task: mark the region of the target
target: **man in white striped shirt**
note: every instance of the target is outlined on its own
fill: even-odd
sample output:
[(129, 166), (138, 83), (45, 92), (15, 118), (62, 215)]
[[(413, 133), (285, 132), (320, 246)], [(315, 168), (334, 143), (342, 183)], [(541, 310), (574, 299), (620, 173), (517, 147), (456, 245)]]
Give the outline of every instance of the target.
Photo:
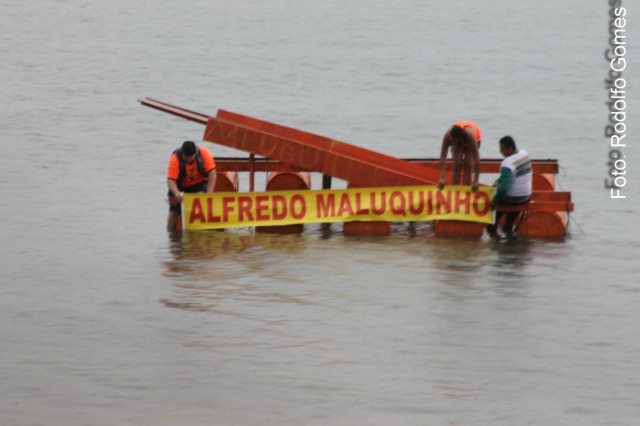
[[(514, 205), (523, 204), (530, 201), (532, 189), (532, 178), (531, 163), (529, 155), (525, 150), (517, 149), (514, 139), (510, 136), (506, 136), (499, 140), (500, 152), (505, 158), (502, 162), (500, 168), (500, 176), (494, 185), (496, 189), (495, 195), (491, 202), (491, 209), (494, 210), (497, 204)], [(506, 234), (510, 234), (513, 230), (513, 224), (520, 212), (507, 212), (503, 229)], [(491, 225), (486, 228), (490, 235), (496, 235), (498, 221), (505, 212), (496, 211), (496, 225)]]

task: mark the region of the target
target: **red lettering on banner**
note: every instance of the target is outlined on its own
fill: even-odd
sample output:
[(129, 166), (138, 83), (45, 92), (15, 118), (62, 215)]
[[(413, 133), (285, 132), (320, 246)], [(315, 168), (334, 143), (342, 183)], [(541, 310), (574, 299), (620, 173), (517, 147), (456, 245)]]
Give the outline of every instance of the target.
[(363, 209), (362, 206), (362, 202), (361, 197), (362, 199), (362, 194), (359, 192), (355, 194), (356, 206), (356, 211), (355, 209), (356, 214), (363, 215), (368, 215), (369, 213), (369, 209)]
[(202, 223), (206, 222), (205, 221), (204, 213), (199, 199), (195, 198), (193, 202), (191, 212), (190, 211), (189, 223), (193, 223), (197, 220), (198, 220)]
[(316, 200), (317, 208), (317, 217), (329, 217), (327, 216), (335, 217), (335, 194), (326, 194), (326, 197), (321, 194), (317, 194)]
[[(251, 212), (253, 205), (253, 201), (251, 197), (247, 196), (239, 196), (238, 199), (238, 221), (240, 222), (244, 221), (244, 216), (246, 213), (247, 221), (253, 221), (253, 215)], [(256, 199), (258, 198), (260, 197), (256, 197)]]
[[(459, 192), (456, 192), (455, 197), (455, 207), (454, 209), (455, 213), (460, 213), (460, 207), (464, 205), (464, 214), (468, 215), (470, 212), (471, 196), (470, 192), (467, 191), (463, 193)], [(462, 199), (462, 194), (467, 195)]]
[(340, 205), (337, 214), (338, 216), (342, 216), (343, 214), (348, 213), (350, 217), (351, 216), (355, 213), (354, 212), (352, 208), (348, 193), (343, 193), (341, 197)]
[[(290, 204), (290, 208), (291, 216), (295, 219), (303, 219), (306, 214), (306, 203), (304, 198), (301, 194), (296, 194), (291, 197)], [(299, 211), (296, 211), (296, 202), (299, 206)]]
[(418, 195), (419, 193), (418, 200), (418, 205), (416, 208), (414, 197), (414, 192), (410, 191), (408, 195), (409, 199), (409, 210), (411, 214), (416, 215), (420, 215), (424, 210), (424, 192), (419, 190)]
[[(266, 196), (255, 196), (256, 206), (256, 220), (260, 221), (263, 220), (269, 220), (269, 212), (268, 214), (269, 206), (268, 201), (270, 197)], [(268, 213), (262, 213), (266, 211)]]
[(398, 191), (394, 191), (390, 196), (389, 201), (391, 212), (396, 215), (406, 215), (405, 208), (406, 210), (406, 201), (403, 193)]
[(222, 217), (224, 222), (228, 222), (229, 220), (229, 213), (235, 211), (235, 207), (229, 204), (231, 204), (236, 199), (233, 197), (224, 197), (222, 200), (223, 207), (222, 208)]
[(272, 196), (272, 214), (274, 220), (280, 220), (285, 218), (287, 214), (287, 206), (285, 197), (280, 195)]
[(382, 215), (386, 210), (386, 192), (382, 191), (380, 195), (381, 199), (381, 203), (380, 208), (376, 207), (376, 193), (374, 192), (371, 193), (371, 207), (372, 213), (379, 215)]
[(222, 220), (219, 216), (213, 216), (214, 211), (213, 206), (213, 200), (211, 197), (207, 198), (207, 222), (210, 223), (218, 223)]
[(343, 218), (345, 222), (359, 216), (368, 216), (367, 220), (374, 220), (373, 215), (381, 216), (391, 213), (396, 219), (389, 217), (384, 220), (403, 220), (398, 217), (411, 215), (409, 220), (428, 220), (430, 216), (444, 216), (453, 214), (470, 216), (469, 220), (484, 218), (490, 213), (490, 193), (479, 191), (474, 194), (470, 191), (429, 190), (394, 188), (365, 188), (357, 191), (325, 191), (315, 194), (316, 212), (308, 212), (307, 196), (299, 193), (290, 195), (249, 194), (237, 194), (227, 197), (209, 194), (202, 197), (193, 197), (189, 210), (187, 224), (198, 227), (202, 225), (233, 222), (237, 221), (239, 227), (254, 222), (281, 221), (286, 220), (290, 223), (294, 221), (322, 222), (322, 218)]
[(442, 191), (437, 191), (436, 196), (436, 214), (441, 214), (443, 206), (446, 214), (451, 213), (451, 192), (446, 191), (446, 199)]
[[(475, 195), (474, 199), (472, 204), (474, 213), (478, 216), (485, 216), (489, 212), (490, 208), (490, 202), (489, 197), (486, 193), (478, 191)], [(479, 208), (479, 202), (483, 200), (483, 207), (481, 211)]]

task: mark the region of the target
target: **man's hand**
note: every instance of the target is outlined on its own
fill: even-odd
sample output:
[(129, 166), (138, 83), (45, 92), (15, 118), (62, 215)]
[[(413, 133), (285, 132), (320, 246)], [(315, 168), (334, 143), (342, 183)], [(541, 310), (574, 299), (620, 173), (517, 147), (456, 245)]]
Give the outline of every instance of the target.
[(474, 194), (477, 193), (478, 189), (478, 183), (476, 182), (474, 183), (472, 183), (471, 188), (472, 186), (472, 191)]
[(444, 188), (445, 184), (445, 178), (441, 178), (438, 183), (437, 186), (439, 190), (442, 190)]
[(184, 199), (184, 192), (179, 191), (177, 194), (175, 194), (176, 201), (179, 203), (182, 203)]

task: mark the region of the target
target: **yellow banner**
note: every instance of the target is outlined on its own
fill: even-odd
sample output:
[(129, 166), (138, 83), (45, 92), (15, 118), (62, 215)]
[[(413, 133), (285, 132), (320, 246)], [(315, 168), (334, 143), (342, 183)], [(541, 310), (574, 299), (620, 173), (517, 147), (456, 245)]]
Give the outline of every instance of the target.
[(406, 187), (360, 188), (337, 190), (303, 190), (235, 193), (185, 194), (183, 208), (183, 229), (189, 230), (284, 225), (306, 223), (320, 223), (362, 221), (385, 221), (400, 222), (411, 221), (456, 220), (493, 224), (494, 212), (488, 208), (495, 189), (483, 186), (474, 195), (469, 186), (448, 186), (441, 190), (434, 186), (413, 186)]

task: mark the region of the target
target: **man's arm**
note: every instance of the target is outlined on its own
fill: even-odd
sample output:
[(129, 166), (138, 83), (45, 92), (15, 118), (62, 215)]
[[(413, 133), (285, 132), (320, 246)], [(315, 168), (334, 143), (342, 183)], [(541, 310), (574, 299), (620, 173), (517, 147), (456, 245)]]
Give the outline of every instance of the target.
[[(479, 152), (476, 140), (471, 146), (471, 153), (474, 165), (473, 166), (473, 173), (472, 188), (473, 192), (477, 192), (479, 180), (480, 170), (480, 159)], [(474, 138), (475, 140), (475, 135)]]
[(449, 129), (443, 138), (440, 155), (440, 179), (438, 184), (438, 188), (441, 189), (445, 186), (446, 170), (446, 159), (449, 147)]
[(511, 186), (512, 180), (512, 174), (511, 170), (507, 167), (502, 167), (500, 170), (500, 175), (497, 181), (498, 186), (497, 186), (495, 194), (491, 202), (491, 210), (494, 210), (497, 204), (502, 201), (503, 197)]
[(473, 162), (473, 169), (472, 190), (474, 193), (477, 191), (480, 171), (480, 162), (478, 146), (477, 145), (478, 143), (475, 132), (471, 127), (465, 127), (466, 139), (469, 143), (469, 153)]
[(217, 172), (216, 168), (215, 168), (208, 172), (207, 177), (207, 193), (213, 193), (214, 191), (217, 178)]
[(174, 196), (179, 203), (183, 202), (184, 193), (179, 190), (177, 183), (175, 180), (168, 178), (167, 181), (167, 185), (170, 191)]

